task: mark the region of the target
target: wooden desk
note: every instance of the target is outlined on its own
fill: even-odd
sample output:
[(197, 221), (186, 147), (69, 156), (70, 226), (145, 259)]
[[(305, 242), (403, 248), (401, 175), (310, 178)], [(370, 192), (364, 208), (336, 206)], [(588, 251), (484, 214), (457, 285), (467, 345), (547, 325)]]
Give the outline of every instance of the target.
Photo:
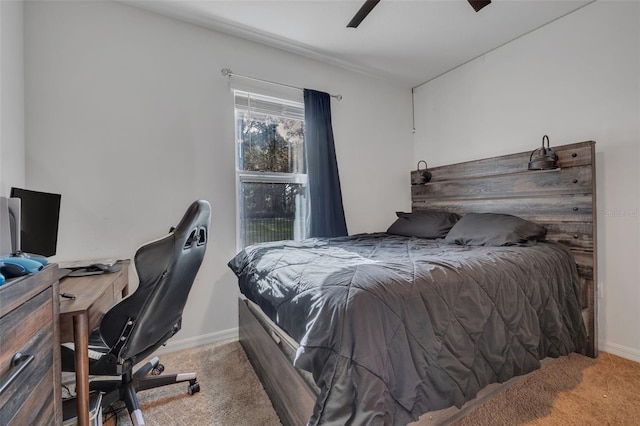
[(78, 425), (84, 426), (89, 424), (89, 373), (88, 340), (90, 331), (94, 329), (107, 311), (122, 297), (128, 296), (128, 269), (129, 261), (121, 261), (122, 270), (115, 273), (103, 274), (80, 277), (65, 277), (60, 282), (60, 292), (76, 295), (76, 299), (71, 299), (60, 297), (60, 339), (62, 343), (71, 341), (75, 343), (76, 385), (78, 416)]

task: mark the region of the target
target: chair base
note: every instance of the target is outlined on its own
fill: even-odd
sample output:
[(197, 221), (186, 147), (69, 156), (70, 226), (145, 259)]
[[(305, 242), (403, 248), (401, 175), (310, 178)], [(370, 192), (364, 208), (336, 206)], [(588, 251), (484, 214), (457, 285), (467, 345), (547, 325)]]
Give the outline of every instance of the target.
[(198, 392), (200, 388), (196, 378), (196, 373), (185, 373), (169, 375), (149, 376), (153, 371), (160, 371), (164, 370), (157, 357), (154, 358), (142, 366), (134, 373), (129, 372), (123, 375), (121, 380), (101, 380), (91, 381), (89, 384), (90, 391), (98, 391), (103, 394), (102, 401), (102, 407), (105, 409), (117, 401), (124, 401), (131, 419), (134, 426), (143, 426), (145, 423), (139, 404), (136, 393), (141, 391), (182, 382), (189, 382), (188, 394), (192, 394)]

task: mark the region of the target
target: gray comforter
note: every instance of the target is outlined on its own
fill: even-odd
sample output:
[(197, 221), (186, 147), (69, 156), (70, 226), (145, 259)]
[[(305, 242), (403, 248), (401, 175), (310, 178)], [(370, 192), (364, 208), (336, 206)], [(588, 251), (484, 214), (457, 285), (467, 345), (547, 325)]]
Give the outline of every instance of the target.
[(585, 340), (585, 329), (581, 318), (576, 267), (570, 252), (558, 244), (542, 243), (524, 247), (472, 247), (451, 245), (438, 241), (378, 234), (366, 234), (349, 237), (265, 243), (247, 247), (228, 263), (238, 277), (241, 293), (260, 306), (269, 317), (301, 344), (293, 365), (312, 373), (321, 391), (309, 424), (406, 424), (425, 412), (461, 404), (475, 397), (478, 391), (490, 383), (502, 382), (540, 367), (540, 360), (548, 356), (557, 357), (581, 349)]

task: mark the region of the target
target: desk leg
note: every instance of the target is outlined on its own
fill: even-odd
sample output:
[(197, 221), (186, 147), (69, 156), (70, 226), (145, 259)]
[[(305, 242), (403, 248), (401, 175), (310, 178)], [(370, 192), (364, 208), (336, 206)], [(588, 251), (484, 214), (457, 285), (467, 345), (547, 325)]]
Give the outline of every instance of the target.
[(79, 426), (89, 426), (89, 369), (88, 346), (88, 315), (86, 311), (73, 316), (73, 325), (75, 350), (76, 386), (77, 402), (78, 422)]

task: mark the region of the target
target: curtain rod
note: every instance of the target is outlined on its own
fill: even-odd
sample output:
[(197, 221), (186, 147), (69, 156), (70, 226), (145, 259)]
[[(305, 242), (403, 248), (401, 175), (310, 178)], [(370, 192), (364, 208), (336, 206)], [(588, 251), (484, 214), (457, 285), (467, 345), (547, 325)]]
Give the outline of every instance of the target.
[[(230, 68), (224, 68), (221, 70), (221, 74), (226, 77), (230, 77), (233, 76), (237, 77), (265, 83), (286, 87), (299, 90), (303, 90), (303, 88), (298, 87), (290, 85), (279, 83), (263, 79), (258, 78), (234, 73)], [(339, 101), (342, 100), (342, 95), (338, 94), (336, 95), (328, 95)]]

